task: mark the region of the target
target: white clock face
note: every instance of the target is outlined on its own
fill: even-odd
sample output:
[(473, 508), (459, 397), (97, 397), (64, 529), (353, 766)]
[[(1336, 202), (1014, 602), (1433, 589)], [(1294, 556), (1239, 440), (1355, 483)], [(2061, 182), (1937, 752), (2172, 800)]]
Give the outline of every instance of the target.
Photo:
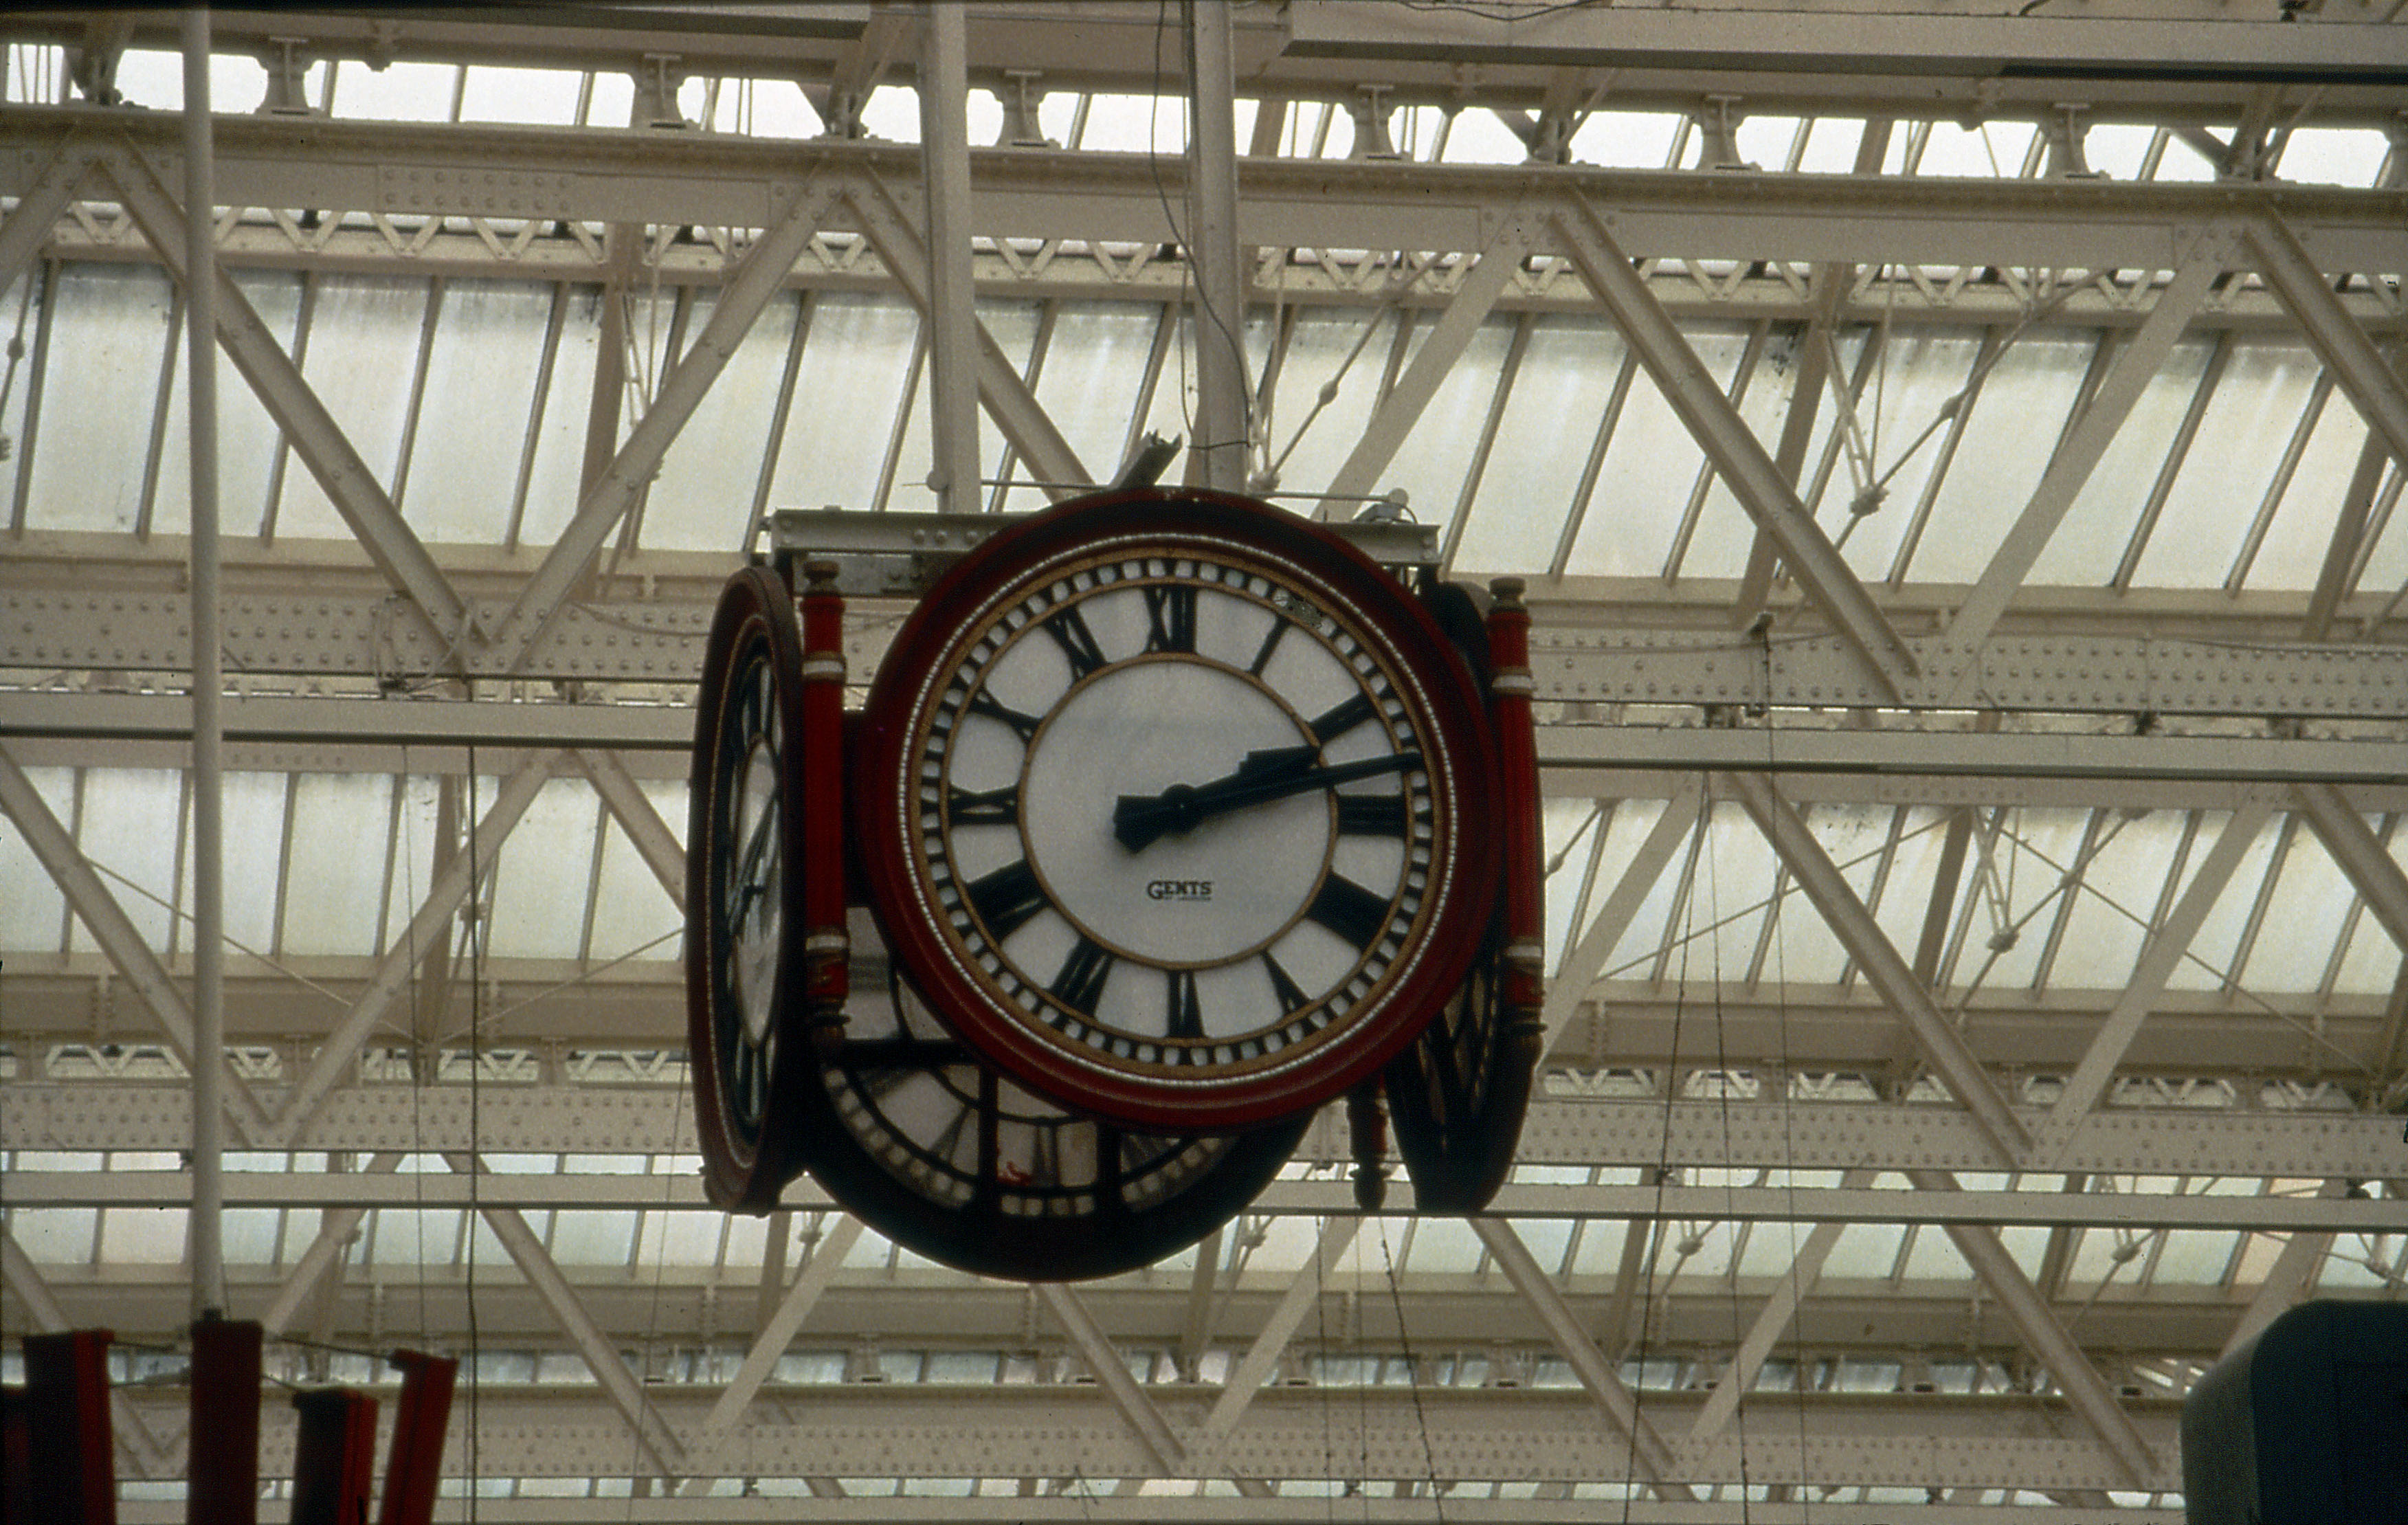
[(1104, 553), (1026, 583), (973, 625), (931, 682), (907, 756), (915, 878), (950, 950), (1000, 1002), (1016, 1009), (1063, 1050), (1113, 1066), (1228, 1072), (1298, 1060), (1378, 997), (1412, 958), (1431, 901), (1444, 813), (1433, 791), (1425, 706), (1393, 655), (1376, 646), (1357, 623), (1261, 558)]

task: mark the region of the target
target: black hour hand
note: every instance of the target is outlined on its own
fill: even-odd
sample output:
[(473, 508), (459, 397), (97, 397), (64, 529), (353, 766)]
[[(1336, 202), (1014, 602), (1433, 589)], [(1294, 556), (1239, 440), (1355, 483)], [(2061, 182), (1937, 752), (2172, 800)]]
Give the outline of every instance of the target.
[(1423, 760), (1419, 752), (1403, 752), (1345, 763), (1316, 766), (1317, 746), (1304, 746), (1252, 751), (1230, 776), (1201, 785), (1174, 784), (1154, 796), (1120, 796), (1113, 815), (1115, 837), (1131, 852), (1141, 850), (1164, 835), (1185, 832), (1221, 813), (1388, 772), (1420, 768)]

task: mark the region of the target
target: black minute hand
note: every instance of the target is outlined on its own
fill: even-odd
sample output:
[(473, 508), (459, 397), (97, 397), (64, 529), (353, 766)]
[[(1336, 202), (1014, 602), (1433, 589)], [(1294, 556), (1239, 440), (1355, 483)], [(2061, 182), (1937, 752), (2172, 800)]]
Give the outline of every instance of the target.
[(1202, 785), (1174, 784), (1154, 796), (1120, 796), (1113, 815), (1115, 835), (1129, 851), (1140, 851), (1164, 835), (1185, 832), (1221, 813), (1388, 772), (1420, 768), (1423, 755), (1413, 751), (1314, 767), (1315, 746), (1250, 752), (1232, 775)]

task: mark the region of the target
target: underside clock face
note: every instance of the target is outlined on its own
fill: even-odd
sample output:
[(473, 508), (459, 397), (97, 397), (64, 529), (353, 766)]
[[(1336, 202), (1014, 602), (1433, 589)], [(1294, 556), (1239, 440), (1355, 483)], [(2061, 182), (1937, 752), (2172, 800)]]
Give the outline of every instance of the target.
[(932, 592), (889, 654), (866, 713), (866, 861), (872, 898), (901, 957), (955, 1031), (999, 1068), (1057, 1102), (1140, 1127), (1226, 1130), (1306, 1109), (1345, 1088), (1405, 1042), (1459, 977), (1493, 899), (1493, 850), (1478, 784), (1487, 750), (1468, 675), (1404, 590), (1326, 534), (1255, 503), (1152, 494), (1089, 501), (1000, 536)]
[[(877, 981), (865, 971), (864, 988), (848, 1006), (847, 1040), (838, 1058), (821, 1067), (806, 1163), (824, 1187), (867, 1223), (913, 1253), (976, 1273), (1020, 1280), (1071, 1280), (1111, 1274), (1154, 1263), (1197, 1242), (1239, 1212), (1276, 1175), (1302, 1135), (1309, 1115), (1238, 1136), (1160, 1136), (1074, 1116), (1002, 1077), (945, 1029), (899, 976)], [(864, 928), (855, 944), (873, 945), (876, 934)]]
[(734, 574), (723, 594), (709, 642), (698, 706), (689, 817), (688, 900), (691, 928), (687, 949), (689, 1026), (707, 1187), (715, 1202), (750, 1211), (766, 1211), (794, 1170), (794, 1118), (778, 1104), (783, 1045), (779, 1013), (801, 979), (799, 822), (786, 790), (793, 748), (801, 737), (800, 645), (790, 596), (783, 583), (766, 569), (751, 567)]

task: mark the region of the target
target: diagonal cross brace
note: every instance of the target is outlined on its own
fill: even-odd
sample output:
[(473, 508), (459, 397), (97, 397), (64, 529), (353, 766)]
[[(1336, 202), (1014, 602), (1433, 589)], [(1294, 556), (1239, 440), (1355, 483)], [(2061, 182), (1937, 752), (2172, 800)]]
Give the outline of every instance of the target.
[(1695, 1491), (1685, 1485), (1670, 1480), (1674, 1463), (1671, 1449), (1641, 1409), (1636, 1396), (1607, 1362), (1558, 1290), (1539, 1265), (1508, 1219), (1477, 1215), (1469, 1221), (1509, 1280), (1538, 1317), (1593, 1400), (1630, 1446), (1639, 1472), (1666, 1501), (1695, 1502)]
[(557, 615), (618, 525), (662, 466), (668, 450), (758, 318), (793, 271), (796, 261), (819, 227), (830, 197), (823, 191), (790, 192), (792, 206), (736, 263), (701, 333), (662, 381), (659, 391), (609, 464), (583, 495), (577, 511), (494, 630), (486, 665), (496, 671), (515, 671)]
[(1535, 240), (1518, 224), (1479, 255), (1403, 373), (1372, 415), (1352, 453), (1333, 477), (1316, 516), (1324, 520), (1350, 518), (1358, 500), (1366, 496), (1410, 434), (1528, 253)]
[[(202, 1061), (194, 1050), (194, 1015), (188, 1000), (81, 853), (71, 836), (5, 747), (0, 747), (0, 811), (15, 821), (30, 850), (47, 869), (111, 962), (142, 997), (159, 1021), (168, 1042), (191, 1070)], [(272, 1129), (266, 1112), (241, 1078), (228, 1072), (222, 1081), (226, 1108), (238, 1133), (249, 1143), (262, 1143)]]
[[(689, 1469), (684, 1447), (651, 1404), (636, 1376), (518, 1209), (487, 1205), (479, 1209), (486, 1223), (542, 1302), (552, 1311), (614, 1406), (619, 1409), (659, 1475), (683, 1476)], [(452, 1172), (471, 1176), (484, 1170), (483, 1162), (471, 1154), (448, 1152), (443, 1157)]]
[(1629, 345), (1745, 511), (1778, 550), (1801, 588), (1865, 662), (1875, 681), (1895, 699), (1918, 673), (1912, 653), (1687, 341), (1609, 232), (1606, 223), (1585, 200), (1576, 196), (1553, 218), (1558, 242), (1611, 313)]
[[(1004, 437), (1039, 480), (1039, 489), (1055, 502), (1086, 490), (1095, 479), (1035, 396), (1027, 382), (1010, 362), (982, 322), (974, 321), (977, 387), (980, 399)], [(874, 179), (867, 179), (845, 191), (845, 197), (870, 245), (924, 318), (933, 311), (933, 273), (924, 237), (885, 186)]]
[[(459, 653), (473, 637), (473, 615), (291, 357), (276, 341), (238, 287), (221, 266), (215, 276), (216, 327), (220, 343), (378, 568), (423, 616), (438, 642)], [(179, 286), (189, 284), (184, 240), (185, 212), (147, 163), (128, 151), (108, 152), (100, 161), (158, 258)]]
[(1157, 1406), (1133, 1378), (1108, 1337), (1084, 1304), (1068, 1286), (1051, 1282), (1035, 1284), (1035, 1290), (1085, 1360), (1108, 1399), (1156, 1468), (1157, 1475), (1175, 1476), (1187, 1471), (1187, 1454)]
[(459, 852), (437, 873), (423, 903), (383, 957), (362, 994), (318, 1051), (310, 1068), (294, 1089), (276, 1127), (287, 1147), (296, 1146), (315, 1123), (316, 1115), (411, 974), (419, 957), (432, 947), (474, 885), (489, 874), (501, 845), (552, 772), (557, 753), (532, 752), (504, 784), (475, 832), (476, 852)]
[(860, 1220), (848, 1213), (837, 1213), (774, 1312), (761, 1329), (744, 1360), (710, 1409), (686, 1454), (690, 1474), (678, 1490), (682, 1497), (705, 1493), (737, 1426), (806, 1319), (834, 1280), (864, 1229)]
[(2271, 210), (2244, 224), (2244, 237), (2261, 271), (2369, 425), (2370, 434), (2381, 439), (2402, 469), (2408, 469), (2408, 388), (2358, 322), (2350, 315), (2294, 231)]
[[(2157, 1460), (2109, 1387), (1990, 1227), (1950, 1222), (1943, 1229), (2028, 1345), (2048, 1367), (2067, 1399), (2125, 1474), (2128, 1487), (2146, 1490), (2163, 1487)], [(1904, 1173), (1918, 1189), (1934, 1192), (1956, 1192), (1958, 1183), (1950, 1172), (1913, 1168)]]
[(93, 146), (70, 137), (0, 223), (0, 290), (5, 290), (16, 281), (49, 240), (96, 157)]
[(2408, 952), (2408, 876), (2338, 786), (2329, 784), (2301, 784), (2298, 791), (2311, 827), (2396, 943)]
[(1542, 1010), (1546, 1036), (1541, 1053), (1552, 1052), (1580, 1002), (1683, 842), (1697, 827), (1705, 794), (1701, 784), (1692, 779), (1668, 802), (1635, 856), (1551, 980)]
[(1795, 809), (1778, 792), (1769, 775), (1727, 774), (1737, 796), (1867, 977), (1902, 1019), (1940, 1079), (1967, 1109), (2004, 1163), (2014, 1164), (2028, 1151), (2032, 1141), (1976, 1056), (1937, 1005)]

